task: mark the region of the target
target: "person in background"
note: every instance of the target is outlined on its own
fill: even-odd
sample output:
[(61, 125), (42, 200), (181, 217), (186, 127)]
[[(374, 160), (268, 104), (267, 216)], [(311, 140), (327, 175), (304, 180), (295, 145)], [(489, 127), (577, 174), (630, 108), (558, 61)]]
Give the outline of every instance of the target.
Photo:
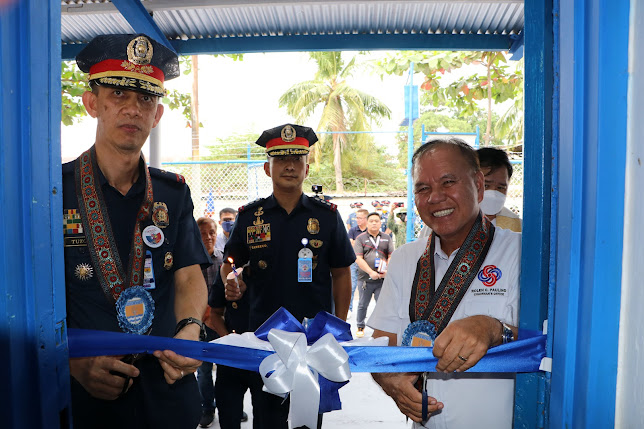
[[(356, 226), (357, 224), (356, 215), (356, 211), (353, 211), (347, 218), (346, 225), (347, 231)], [(352, 209), (356, 209), (356, 210), (362, 207), (362, 203), (350, 203), (350, 208)]]
[(233, 227), (237, 214), (237, 210), (227, 207), (220, 210), (219, 215), (219, 225), (222, 227), (217, 236), (216, 248), (223, 253), (225, 245), (230, 237), (230, 233)]
[[(367, 227), (367, 217), (369, 213), (367, 209), (358, 209), (356, 212), (356, 226), (349, 229), (347, 233), (352, 247), (357, 236), (366, 231)], [(358, 275), (359, 269), (357, 264), (355, 261), (351, 266), (351, 281), (352, 285), (349, 309), (349, 312), (352, 312), (353, 301), (354, 299), (354, 294), (358, 284)], [(361, 293), (359, 289), (359, 297)]]
[(359, 271), (358, 279), (360, 290), (360, 298), (357, 315), (357, 337), (361, 339), (364, 335), (365, 319), (368, 308), (372, 295), (377, 303), (386, 273), (388, 264), (394, 249), (393, 241), (389, 235), (381, 231), (381, 219), (379, 213), (373, 212), (367, 216), (367, 231), (362, 233), (355, 239), (353, 246)]
[(489, 147), (485, 147), (477, 150), (481, 170), (485, 178), (485, 189), (484, 198), (481, 204), (481, 209), (486, 216), (492, 221), (495, 226), (517, 232), (521, 232), (522, 228), (522, 223), (520, 217), (504, 206), (507, 195), (509, 183), (513, 173), (513, 169), (506, 152), (500, 149)]
[[(225, 296), (228, 301), (238, 301), (244, 294), (249, 293), (249, 330), (254, 331), (282, 306), (301, 322), (306, 318), (314, 318), (319, 311), (333, 313), (342, 320), (346, 320), (351, 290), (350, 265), (356, 260), (344, 224), (335, 205), (320, 198), (306, 196), (301, 189), (308, 172), (308, 148), (318, 140), (312, 128), (286, 124), (263, 132), (256, 144), (266, 148), (267, 161), (264, 165), (265, 174), (272, 179), (273, 194), (240, 208), (237, 220), (225, 249), (221, 271), (222, 279), (226, 279)], [(263, 391), (253, 408), (254, 417), (267, 429), (288, 428), (289, 401)], [(248, 266), (240, 277), (229, 276), (233, 269), (229, 256), (237, 267)], [(321, 427), (322, 414), (318, 419)]]
[[(481, 212), (479, 205), (484, 195), (484, 181), (474, 149), (461, 140), (433, 140), (419, 147), (412, 158), (412, 173), (415, 199), (419, 214), (432, 230), (430, 237), (419, 239), (403, 246), (393, 254), (380, 298), (368, 323), (374, 330), (373, 337), (387, 336), (390, 346), (407, 345), (433, 346), (432, 352), (438, 360), (435, 373), (373, 373), (373, 378), (394, 401), (402, 412), (415, 422), (413, 428), (487, 428), (510, 429), (513, 423), (514, 377), (510, 374), (465, 372), (480, 360), (491, 347), (513, 341), (518, 333), (519, 286), (521, 234), (495, 227)], [(438, 335), (431, 342), (432, 330)], [(420, 381), (420, 392), (415, 385)]]
[(388, 228), (394, 236), (395, 244), (396, 249), (407, 243), (407, 211), (405, 207), (396, 203), (392, 203), (391, 210), (392, 215), (388, 218)]
[[(180, 71), (177, 54), (144, 34), (109, 34), (95, 37), (77, 55), (76, 62), (81, 71), (88, 73), (89, 89), (81, 97), (88, 114), (97, 121), (95, 144), (78, 158), (62, 167), (65, 278), (67, 327), (166, 337), (196, 341), (205, 340), (205, 329), (201, 318), (207, 306), (207, 289), (200, 267), (210, 264), (195, 221), (190, 191), (182, 176), (147, 166), (141, 151), (151, 131), (160, 121), (164, 111), (160, 99), (165, 95), (164, 82), (178, 76)], [(176, 354), (170, 350), (157, 350), (150, 354), (70, 358), (72, 425), (76, 428), (157, 428), (195, 429), (200, 415), (198, 386), (193, 373), (200, 367), (201, 361)]]
[[(217, 231), (217, 224), (213, 219), (206, 217), (201, 217), (197, 221), (204, 247), (211, 258), (212, 264), (206, 268), (202, 268), (202, 272), (210, 295), (215, 281), (219, 275), (219, 270), (221, 266), (223, 254), (220, 250), (216, 249)], [(215, 389), (212, 375), (213, 367), (213, 363), (204, 361), (197, 371), (197, 378), (201, 402), (202, 415), (199, 424), (200, 427), (205, 428), (212, 426), (214, 421), (215, 403)], [(210, 312), (210, 308), (208, 305), (202, 319), (206, 325), (206, 341), (211, 341), (219, 337), (215, 331), (209, 327)]]

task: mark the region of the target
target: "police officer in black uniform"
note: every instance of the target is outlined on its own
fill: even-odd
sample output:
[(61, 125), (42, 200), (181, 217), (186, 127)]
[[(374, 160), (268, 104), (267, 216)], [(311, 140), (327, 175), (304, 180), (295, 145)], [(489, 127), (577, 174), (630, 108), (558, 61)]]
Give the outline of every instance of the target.
[[(207, 290), (199, 264), (209, 264), (194, 217), (190, 192), (183, 177), (146, 166), (140, 151), (151, 130), (159, 121), (164, 110), (158, 99), (164, 94), (163, 81), (179, 75), (177, 54), (143, 34), (98, 36), (77, 55), (77, 65), (89, 75), (91, 91), (84, 93), (82, 99), (89, 115), (97, 119), (96, 143), (77, 159), (63, 166), (63, 205), (67, 317), (68, 327), (123, 332), (199, 340), (204, 337), (203, 323), (199, 320), (206, 308)], [(166, 351), (155, 351), (153, 355), (104, 356), (70, 359), (73, 422), (75, 428), (150, 428), (165, 427), (194, 429), (200, 417), (199, 395), (194, 373), (202, 362)]]
[[(300, 321), (313, 317), (320, 311), (334, 312), (337, 317), (346, 320), (351, 290), (350, 266), (356, 258), (336, 206), (320, 198), (305, 196), (302, 191), (302, 184), (308, 173), (308, 155), (310, 146), (318, 140), (312, 129), (298, 125), (286, 124), (264, 132), (255, 143), (266, 148), (268, 160), (264, 165), (265, 172), (273, 181), (273, 195), (240, 208), (237, 219), (225, 248), (222, 278), (227, 279), (225, 292), (227, 300), (236, 301), (247, 293), (250, 301), (250, 330), (255, 330), (280, 307), (284, 307)], [(259, 419), (264, 428), (287, 428), (288, 406), (280, 397), (263, 392), (258, 407), (254, 407), (254, 418)], [(233, 269), (228, 257), (237, 267), (246, 266), (242, 277), (227, 276)]]

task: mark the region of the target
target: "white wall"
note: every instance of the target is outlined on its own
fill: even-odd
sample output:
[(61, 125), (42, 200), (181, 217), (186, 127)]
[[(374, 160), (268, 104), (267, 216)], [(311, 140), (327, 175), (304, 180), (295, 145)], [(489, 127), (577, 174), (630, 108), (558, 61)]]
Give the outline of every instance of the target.
[(618, 365), (616, 405), (616, 428), (644, 428), (644, 339), (644, 185), (644, 104), (642, 97), (644, 90), (644, 4), (636, 0), (631, 0), (630, 36), (629, 41), (629, 69), (630, 77), (628, 103), (628, 139), (626, 167), (624, 248)]

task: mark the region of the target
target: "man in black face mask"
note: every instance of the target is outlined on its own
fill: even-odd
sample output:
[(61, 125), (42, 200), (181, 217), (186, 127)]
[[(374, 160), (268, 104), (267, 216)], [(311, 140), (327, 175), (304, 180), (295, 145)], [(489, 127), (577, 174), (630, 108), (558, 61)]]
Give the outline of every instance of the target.
[(219, 222), (221, 229), (218, 233), (216, 243), (216, 249), (220, 250), (223, 253), (225, 245), (230, 237), (230, 232), (234, 224), (237, 214), (237, 210), (227, 207), (220, 210), (219, 215), (220, 219)]

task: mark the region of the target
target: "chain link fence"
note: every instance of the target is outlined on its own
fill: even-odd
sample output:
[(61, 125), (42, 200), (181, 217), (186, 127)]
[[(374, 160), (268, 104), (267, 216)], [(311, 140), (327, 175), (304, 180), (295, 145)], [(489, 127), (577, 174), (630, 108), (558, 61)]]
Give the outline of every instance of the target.
[[(195, 219), (202, 216), (218, 218), (218, 211), (225, 207), (237, 208), (257, 199), (269, 196), (272, 191), (272, 181), (265, 173), (263, 167), (264, 161), (237, 160), (239, 161), (203, 161), (168, 163), (163, 163), (163, 169), (183, 175), (192, 192)], [(347, 189), (360, 189), (360, 192), (353, 192), (343, 196), (335, 195), (333, 202), (337, 204), (344, 219), (352, 211), (348, 205), (358, 198), (368, 196), (373, 199), (398, 197), (401, 201), (406, 201), (407, 189), (399, 184), (388, 183), (382, 180), (350, 179), (352, 183), (344, 183)], [(512, 160), (514, 171), (509, 185), (506, 206), (522, 217), (523, 203), (523, 160)], [(309, 193), (312, 185), (323, 185), (323, 193), (334, 195), (335, 177), (309, 179), (304, 181), (304, 191)], [(420, 218), (416, 217), (415, 227), (416, 237), (423, 225)]]

